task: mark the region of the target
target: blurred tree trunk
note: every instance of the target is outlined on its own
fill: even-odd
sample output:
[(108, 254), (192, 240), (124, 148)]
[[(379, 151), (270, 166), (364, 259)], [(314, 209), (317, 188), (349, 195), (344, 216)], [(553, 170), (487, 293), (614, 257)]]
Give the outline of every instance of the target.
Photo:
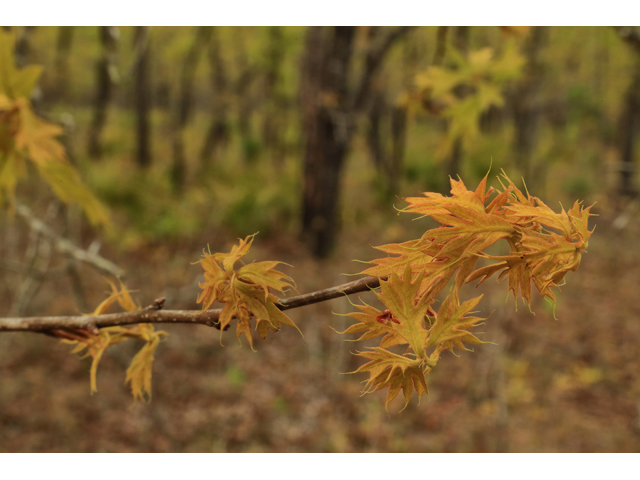
[(437, 30), (436, 39), (436, 48), (433, 60), (431, 65), (437, 66), (441, 66), (444, 60), (446, 53), (447, 42), (447, 38), (449, 27), (447, 26), (439, 26)]
[(194, 39), (188, 52), (182, 67), (182, 73), (180, 83), (180, 92), (177, 104), (176, 115), (174, 122), (173, 155), (173, 164), (171, 172), (171, 180), (175, 193), (181, 193), (185, 187), (186, 175), (186, 161), (184, 149), (184, 130), (189, 121), (192, 113), (193, 95), (193, 86), (196, 68), (202, 51), (209, 42), (212, 27), (206, 26), (197, 27)]
[(634, 27), (614, 27), (621, 39), (627, 43), (635, 52), (635, 63), (632, 80), (624, 98), (624, 106), (618, 123), (620, 160), (621, 160), (619, 183), (619, 193), (623, 196), (636, 196), (638, 192), (634, 180), (634, 174), (638, 172), (634, 163), (635, 151), (635, 138), (640, 130), (640, 31)]
[[(451, 153), (447, 162), (447, 176), (455, 179), (461, 172), (463, 153), (462, 138), (456, 138), (454, 142)], [(454, 43), (456, 48), (460, 54), (465, 56), (468, 54), (470, 26), (459, 26), (455, 28)], [(466, 95), (466, 89), (464, 87), (459, 89), (456, 93), (460, 98)], [(445, 185), (449, 185), (449, 182), (445, 182)]]
[(211, 78), (213, 90), (212, 97), (211, 122), (202, 148), (200, 157), (201, 161), (201, 169), (204, 171), (209, 164), (216, 160), (217, 154), (228, 144), (229, 138), (229, 124), (228, 113), (229, 107), (228, 94), (228, 78), (225, 65), (222, 58), (220, 50), (220, 43), (218, 31), (215, 27), (212, 32), (208, 50), (211, 73)]
[[(36, 28), (35, 26), (24, 26), (17, 36), (15, 47), (15, 62), (17, 67), (21, 68), (32, 62), (31, 55), (32, 51), (31, 47), (33, 34)], [(38, 82), (31, 93), (31, 103), (37, 113), (41, 114), (42, 106), (42, 91)]]
[(334, 27), (327, 29), (320, 27), (310, 27), (307, 34), (302, 83), (302, 99), (304, 111), (304, 131), (306, 139), (305, 155), (302, 222), (303, 234), (310, 243), (313, 253), (318, 257), (326, 257), (333, 247), (338, 227), (337, 210), (342, 169), (350, 138), (349, 116), (346, 110), (349, 67), (352, 53), (356, 27)]
[(66, 98), (68, 92), (69, 80), (69, 58), (73, 41), (74, 26), (62, 26), (58, 28), (58, 34), (56, 44), (56, 53), (54, 67), (54, 74), (55, 82), (54, 89), (55, 101), (59, 101)]
[(108, 106), (112, 98), (114, 88), (118, 80), (118, 76), (116, 63), (117, 47), (119, 36), (119, 32), (118, 27), (108, 26), (103, 26), (99, 28), (102, 51), (101, 57), (96, 64), (96, 94), (93, 118), (89, 131), (88, 152), (89, 157), (95, 159), (100, 159), (102, 155), (101, 135), (106, 121)]
[(257, 103), (252, 91), (253, 83), (257, 76), (256, 67), (248, 62), (248, 52), (246, 44), (246, 35), (243, 27), (237, 27), (234, 31), (236, 35), (235, 40), (235, 61), (237, 65), (238, 77), (235, 86), (235, 93), (238, 100), (238, 131), (240, 135), (241, 146), (244, 160), (247, 165), (251, 165), (258, 157), (260, 146), (258, 140), (254, 134), (253, 129), (253, 114)]
[[(391, 104), (387, 96), (385, 82), (378, 78), (373, 80), (371, 98), (368, 111), (368, 128), (365, 137), (377, 171), (378, 182), (383, 187), (383, 197), (386, 202), (396, 196), (398, 192), (403, 169), (407, 122), (407, 113), (406, 102), (397, 100)], [(413, 84), (417, 68), (417, 52), (414, 45), (407, 41), (404, 46), (403, 53), (403, 81), (405, 89), (410, 89)], [(374, 42), (380, 31), (380, 27), (372, 28), (369, 32), (369, 40)]]
[(268, 37), (265, 55), (266, 59), (266, 67), (264, 76), (263, 97), (266, 104), (263, 110), (264, 114), (262, 126), (262, 142), (265, 148), (270, 151), (276, 165), (281, 165), (284, 156), (283, 141), (283, 132), (286, 120), (286, 102), (281, 91), (282, 71), (286, 45), (283, 31), (283, 27), (273, 26), (268, 28)]
[(544, 66), (540, 59), (540, 53), (547, 43), (548, 39), (548, 27), (538, 26), (532, 28), (526, 40), (524, 51), (527, 61), (522, 80), (515, 90), (512, 98), (514, 126), (515, 130), (513, 147), (515, 164), (519, 167), (530, 188), (539, 183), (544, 173), (541, 166), (534, 170), (532, 160), (540, 119), (541, 107), (540, 94), (544, 72)]
[(15, 54), (16, 64), (18, 68), (22, 68), (29, 63), (29, 57), (31, 50), (31, 37), (33, 33), (36, 28), (35, 26), (25, 26), (22, 30), (16, 41)]
[(149, 114), (150, 104), (150, 95), (151, 89), (149, 83), (148, 71), (149, 59), (149, 27), (145, 26), (135, 26), (134, 42), (135, 60), (134, 68), (135, 90), (135, 105), (137, 124), (137, 162), (140, 167), (145, 168), (149, 167), (151, 163), (150, 136)]
[(344, 161), (355, 129), (356, 115), (367, 109), (373, 80), (391, 46), (411, 28), (401, 27), (385, 30), (386, 34), (376, 35), (376, 39), (367, 50), (361, 76), (354, 89), (349, 90), (349, 76), (353, 55), (356, 27), (309, 27), (307, 34), (301, 80), (301, 97), (303, 116), (303, 132), (305, 140), (304, 175), (302, 207), (302, 237), (309, 244), (314, 255), (320, 258), (328, 256), (334, 246), (338, 228), (338, 207), (340, 199), (340, 186)]
[(619, 122), (619, 148), (621, 161), (619, 191), (622, 196), (635, 196), (638, 192), (634, 180), (634, 174), (638, 171), (635, 162), (635, 142), (640, 130), (640, 54), (636, 60), (632, 79), (624, 98), (624, 107)]
[[(402, 173), (405, 145), (406, 141), (407, 111), (406, 107), (402, 105), (389, 105), (383, 89), (379, 89), (374, 92), (368, 115), (369, 123), (366, 136), (367, 143), (384, 190), (383, 195), (386, 200), (393, 198), (398, 192)], [(390, 135), (385, 134), (390, 131)]]

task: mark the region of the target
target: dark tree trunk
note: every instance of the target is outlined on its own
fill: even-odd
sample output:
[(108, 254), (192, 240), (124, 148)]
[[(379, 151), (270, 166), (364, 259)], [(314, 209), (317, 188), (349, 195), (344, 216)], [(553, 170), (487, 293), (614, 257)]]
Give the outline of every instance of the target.
[(94, 113), (89, 132), (88, 151), (89, 157), (95, 159), (100, 159), (102, 155), (101, 135), (106, 121), (108, 106), (112, 98), (113, 90), (117, 80), (116, 64), (117, 44), (119, 35), (119, 31), (117, 27), (104, 26), (99, 28), (102, 50), (102, 54), (96, 65), (96, 97), (94, 107)]
[(31, 36), (36, 28), (35, 26), (25, 26), (23, 29), (16, 42), (15, 53), (15, 58), (17, 67), (21, 68), (29, 63), (29, 57), (31, 50)]
[(61, 26), (58, 30), (54, 71), (55, 83), (54, 89), (55, 95), (55, 101), (59, 101), (66, 98), (68, 92), (69, 80), (69, 58), (73, 41), (74, 26)]
[(538, 183), (538, 175), (534, 175), (532, 157), (536, 140), (540, 118), (540, 108), (541, 102), (539, 98), (544, 71), (544, 67), (540, 60), (540, 53), (547, 41), (548, 35), (548, 27), (538, 26), (532, 28), (525, 45), (524, 50), (527, 60), (527, 64), (523, 80), (515, 90), (512, 100), (515, 132), (514, 137), (514, 159), (530, 187)]
[(206, 170), (207, 166), (214, 161), (217, 155), (227, 144), (229, 140), (228, 99), (228, 79), (225, 65), (222, 59), (220, 48), (220, 41), (218, 35), (218, 31), (214, 28), (212, 32), (208, 52), (211, 71), (211, 78), (213, 90), (212, 99), (212, 113), (211, 122), (201, 152), (201, 170)]
[(622, 196), (635, 196), (638, 192), (634, 180), (634, 175), (637, 171), (635, 163), (635, 143), (636, 137), (640, 132), (640, 54), (636, 61), (632, 80), (625, 95), (624, 108), (619, 121), (619, 147), (621, 163), (619, 182), (619, 191)]
[(321, 27), (310, 27), (307, 36), (304, 64), (302, 98), (304, 109), (304, 126), (306, 141), (305, 152), (302, 227), (315, 255), (320, 258), (325, 257), (330, 253), (334, 244), (338, 225), (338, 209), (341, 174), (350, 139), (349, 115), (346, 110), (349, 67), (356, 27), (336, 27), (329, 29)]
[(282, 146), (282, 134), (286, 120), (286, 107), (281, 90), (281, 73), (285, 52), (283, 27), (273, 26), (268, 28), (268, 38), (266, 52), (266, 67), (264, 76), (263, 95), (265, 103), (263, 110), (264, 114), (262, 126), (262, 142), (264, 146), (273, 156), (276, 165), (280, 164), (284, 153)]
[(236, 35), (235, 44), (235, 61), (239, 74), (235, 86), (235, 93), (239, 101), (237, 122), (244, 160), (247, 165), (251, 165), (258, 157), (260, 146), (258, 140), (254, 134), (253, 127), (253, 114), (257, 103), (252, 91), (253, 84), (256, 77), (256, 67), (248, 62), (248, 57), (246, 43), (246, 38), (244, 29), (239, 27), (235, 31)]
[(635, 153), (635, 138), (640, 130), (640, 31), (634, 27), (614, 27), (622, 40), (633, 49), (636, 56), (632, 80), (625, 96), (624, 107), (618, 123), (619, 134), (618, 141), (621, 161), (619, 182), (619, 193), (623, 196), (636, 196), (638, 192), (634, 180), (634, 175), (637, 171), (634, 161)]
[[(386, 100), (383, 91), (377, 90), (372, 100), (369, 112), (369, 126), (366, 137), (369, 148), (380, 179), (384, 188), (384, 198), (388, 200), (398, 194), (402, 171), (406, 138), (407, 114), (406, 108), (400, 105), (390, 106)], [(386, 131), (390, 131), (390, 136), (385, 134)]]
[(186, 159), (184, 149), (184, 130), (191, 116), (193, 99), (192, 98), (194, 77), (199, 58), (203, 49), (208, 43), (212, 28), (213, 27), (203, 26), (197, 28), (194, 40), (188, 52), (182, 67), (182, 74), (180, 84), (180, 95), (178, 99), (174, 124), (173, 153), (173, 164), (171, 172), (171, 181), (175, 192), (180, 193), (184, 190), (186, 179)]
[(135, 26), (134, 49), (136, 55), (134, 68), (135, 88), (135, 105), (137, 124), (137, 162), (140, 167), (145, 168), (151, 166), (150, 136), (149, 114), (150, 104), (150, 89), (148, 73), (149, 59), (149, 27), (143, 26)]
[(309, 244), (314, 255), (320, 258), (328, 256), (334, 246), (339, 226), (340, 187), (344, 161), (349, 148), (358, 115), (368, 107), (373, 80), (391, 46), (412, 27), (399, 27), (385, 30), (374, 28), (372, 35), (375, 39), (366, 51), (363, 68), (359, 79), (353, 90), (349, 91), (349, 80), (356, 27), (310, 27), (307, 34), (301, 82), (301, 95), (305, 144), (302, 220), (302, 237)]

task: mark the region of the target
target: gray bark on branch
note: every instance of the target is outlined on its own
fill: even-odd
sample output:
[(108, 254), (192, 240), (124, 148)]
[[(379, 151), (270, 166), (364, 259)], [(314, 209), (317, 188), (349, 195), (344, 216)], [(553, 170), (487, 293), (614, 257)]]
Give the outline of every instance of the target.
[[(222, 309), (209, 310), (205, 312), (185, 310), (162, 310), (165, 299), (160, 298), (155, 300), (153, 304), (141, 310), (130, 312), (124, 312), (91, 316), (84, 315), (74, 316), (27, 317), (19, 318), (0, 318), (0, 332), (17, 331), (48, 332), (56, 330), (80, 329), (95, 333), (97, 328), (143, 323), (176, 323), (199, 324), (216, 327)], [(310, 293), (282, 299), (279, 306), (280, 310), (286, 310), (329, 300), (356, 293), (367, 291), (379, 287), (381, 278), (375, 277), (366, 277), (361, 279), (341, 285)]]
[(59, 235), (45, 223), (34, 215), (28, 207), (16, 201), (15, 209), (16, 213), (22, 218), (33, 231), (50, 240), (57, 250), (71, 258), (87, 264), (108, 275), (111, 275), (119, 278), (125, 276), (125, 271), (112, 262), (93, 252), (85, 250), (75, 245), (70, 241)]

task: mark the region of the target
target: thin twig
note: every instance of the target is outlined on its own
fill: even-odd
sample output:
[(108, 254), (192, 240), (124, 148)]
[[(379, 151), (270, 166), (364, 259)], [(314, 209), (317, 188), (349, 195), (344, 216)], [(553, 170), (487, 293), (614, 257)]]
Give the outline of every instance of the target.
[[(102, 328), (110, 326), (125, 325), (141, 323), (175, 323), (202, 324), (219, 328), (218, 320), (222, 309), (209, 310), (203, 313), (199, 311), (175, 310), (160, 310), (164, 304), (164, 297), (155, 301), (153, 305), (138, 311), (117, 313), (94, 316), (65, 316), (43, 317), (0, 318), (0, 332), (13, 331), (32, 331), (39, 332), (57, 330), (81, 329), (86, 330), (93, 327)], [(349, 283), (306, 294), (296, 296), (280, 300), (280, 310), (286, 310), (321, 302), (356, 293), (368, 291), (378, 287), (381, 279), (376, 277), (367, 277)]]
[(35, 216), (28, 207), (16, 201), (15, 211), (29, 226), (34, 231), (49, 239), (58, 251), (78, 261), (83, 262), (91, 266), (104, 273), (117, 277), (124, 277), (125, 271), (112, 262), (93, 252), (85, 250), (73, 244), (73, 243), (59, 235), (52, 229), (42, 221)]

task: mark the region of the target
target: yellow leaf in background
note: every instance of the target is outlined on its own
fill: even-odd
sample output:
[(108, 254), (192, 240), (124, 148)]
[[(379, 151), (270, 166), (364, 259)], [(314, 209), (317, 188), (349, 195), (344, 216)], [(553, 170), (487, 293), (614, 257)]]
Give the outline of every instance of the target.
[(11, 204), (14, 199), (16, 183), (27, 175), (26, 160), (31, 160), (37, 167), (41, 175), (51, 187), (56, 196), (66, 203), (74, 202), (81, 206), (92, 224), (106, 226), (110, 224), (107, 211), (84, 184), (76, 170), (69, 164), (64, 147), (57, 139), (63, 132), (62, 128), (38, 117), (32, 109), (29, 99), (41, 72), (41, 68), (36, 66), (17, 69), (14, 62), (14, 39), (12, 35), (2, 31), (0, 35), (0, 203), (6, 195)]

